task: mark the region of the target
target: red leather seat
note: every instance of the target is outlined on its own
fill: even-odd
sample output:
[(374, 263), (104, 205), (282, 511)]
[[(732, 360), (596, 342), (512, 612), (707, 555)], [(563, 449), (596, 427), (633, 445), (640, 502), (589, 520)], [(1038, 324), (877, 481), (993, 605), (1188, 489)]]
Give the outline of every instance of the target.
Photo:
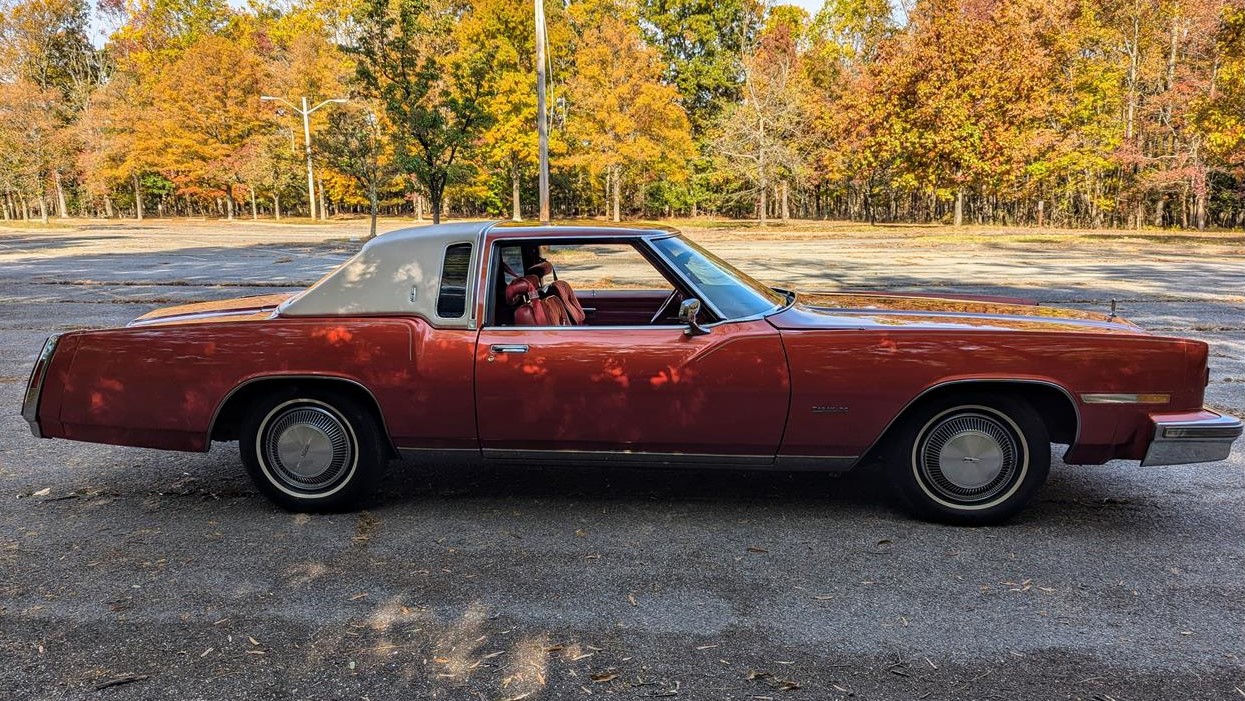
[(541, 298), (534, 276), (529, 275), (512, 280), (507, 286), (505, 295), (507, 304), (514, 308), (514, 324), (522, 326), (557, 326), (570, 325), (570, 318), (563, 303), (557, 298), (549, 297)]
[[(587, 315), (569, 283), (563, 280), (557, 280), (555, 271), (551, 263), (545, 259), (527, 268), (525, 277), (535, 278), (537, 288), (543, 292), (543, 296), (547, 299), (556, 299), (563, 309), (570, 325), (583, 325)], [(546, 288), (542, 280), (550, 274), (554, 275), (554, 281)]]
[(550, 285), (551, 298), (556, 298), (565, 309), (571, 325), (583, 325), (586, 319), (586, 314), (571, 287), (566, 281), (558, 280)]

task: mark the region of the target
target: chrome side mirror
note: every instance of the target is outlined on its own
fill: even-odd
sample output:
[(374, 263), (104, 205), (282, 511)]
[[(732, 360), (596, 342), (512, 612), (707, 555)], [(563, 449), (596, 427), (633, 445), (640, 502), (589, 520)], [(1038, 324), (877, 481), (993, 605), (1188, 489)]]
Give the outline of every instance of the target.
[(677, 318), (689, 326), (684, 332), (687, 336), (692, 336), (708, 334), (709, 331), (700, 326), (697, 319), (701, 308), (701, 302), (695, 298), (690, 298), (682, 301), (679, 307)]

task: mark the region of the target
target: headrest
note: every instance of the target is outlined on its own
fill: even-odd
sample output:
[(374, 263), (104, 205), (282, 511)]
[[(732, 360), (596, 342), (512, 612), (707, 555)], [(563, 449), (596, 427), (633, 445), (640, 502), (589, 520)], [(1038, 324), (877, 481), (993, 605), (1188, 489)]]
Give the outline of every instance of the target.
[(508, 305), (515, 306), (538, 298), (538, 288), (536, 284), (530, 276), (526, 276), (517, 278), (509, 283), (505, 290), (505, 299)]
[(528, 275), (535, 275), (538, 279), (538, 281), (553, 272), (553, 267), (550, 262), (543, 260), (527, 268), (526, 273)]

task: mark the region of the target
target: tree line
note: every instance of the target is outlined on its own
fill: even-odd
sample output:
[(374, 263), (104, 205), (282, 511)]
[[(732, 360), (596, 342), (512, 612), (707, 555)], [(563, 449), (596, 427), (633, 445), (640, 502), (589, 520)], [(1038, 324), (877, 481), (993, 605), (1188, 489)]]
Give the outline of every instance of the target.
[[(916, 0), (896, 8), (887, 0), (828, 0), (818, 13), (750, 0), (566, 0), (548, 2), (552, 207), (556, 217), (734, 216), (769, 220), (799, 217), (881, 222), (930, 222), (1102, 227), (1245, 227), (1245, 8), (1239, 0)], [(256, 0), (240, 10), (221, 0), (106, 0), (94, 9), (84, 0), (9, 0), (0, 13), (0, 203), (4, 219), (174, 216), (281, 217), (360, 212), (444, 216), (534, 216), (536, 206), (535, 49), (531, 0)], [(267, 94), (292, 102), (346, 97), (310, 115), (317, 203), (308, 202), (301, 116)], [(89, 40), (93, 10), (117, 27), (100, 47)]]

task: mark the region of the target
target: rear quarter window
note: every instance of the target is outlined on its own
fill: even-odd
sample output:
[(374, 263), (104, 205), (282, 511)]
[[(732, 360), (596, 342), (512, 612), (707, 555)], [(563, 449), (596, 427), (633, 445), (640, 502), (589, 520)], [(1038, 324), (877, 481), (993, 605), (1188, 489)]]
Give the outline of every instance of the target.
[(472, 245), (467, 243), (447, 246), (442, 266), (439, 292), (437, 302), (437, 315), (442, 318), (461, 318), (466, 312), (466, 294), (470, 265)]

